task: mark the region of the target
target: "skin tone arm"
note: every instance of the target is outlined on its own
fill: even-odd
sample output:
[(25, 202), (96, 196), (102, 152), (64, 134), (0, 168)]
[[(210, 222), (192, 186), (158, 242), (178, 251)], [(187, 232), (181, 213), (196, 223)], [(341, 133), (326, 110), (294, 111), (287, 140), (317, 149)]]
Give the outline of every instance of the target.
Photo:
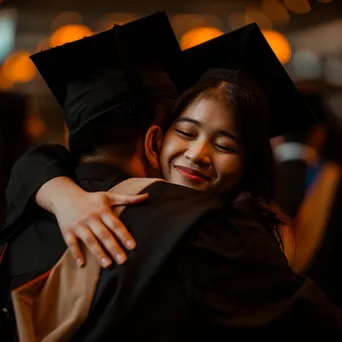
[(52, 213), (56, 216), (61, 232), (66, 243), (70, 249), (78, 265), (81, 266), (84, 264), (84, 258), (79, 245), (80, 239), (96, 258), (103, 268), (109, 267), (112, 263), (113, 258), (117, 264), (122, 264), (127, 260), (127, 256), (120, 244), (128, 250), (132, 250), (136, 247), (136, 243), (132, 236), (124, 225), (112, 212), (111, 207), (116, 206), (137, 204), (142, 202), (148, 198), (147, 194), (134, 196), (117, 194), (110, 192), (101, 192), (89, 193), (83, 190), (70, 179), (66, 177), (56, 177), (44, 184), (37, 192), (35, 198), (36, 202), (39, 206)]

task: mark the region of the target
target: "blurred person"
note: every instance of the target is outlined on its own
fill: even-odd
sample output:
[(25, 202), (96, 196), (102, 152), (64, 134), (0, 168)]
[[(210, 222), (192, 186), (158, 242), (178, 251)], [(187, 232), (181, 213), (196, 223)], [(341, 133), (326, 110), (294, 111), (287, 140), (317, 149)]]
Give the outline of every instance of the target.
[(303, 129), (296, 130), (286, 134), (275, 142), (273, 147), (275, 156), (277, 162), (276, 171), (276, 201), (282, 211), (291, 218), (295, 218), (301, 205), (303, 198), (313, 182), (322, 164), (321, 155), (321, 151), (326, 139), (327, 133), (327, 117), (329, 113), (328, 107), (325, 105), (324, 98), (317, 88), (303, 87), (298, 89), (300, 89), (302, 96), (317, 118), (317, 123), (313, 125), (309, 125)]
[(293, 265), (295, 271), (300, 274), (307, 275), (318, 283), (318, 284), (332, 302), (342, 308), (342, 276), (341, 272), (342, 262), (342, 254), (341, 250), (342, 238), (342, 216), (341, 212), (342, 204), (342, 180), (341, 176), (342, 164), (342, 132), (340, 119), (333, 115), (328, 117), (329, 134), (321, 151), (321, 158), (322, 162), (318, 172), (308, 192), (304, 198), (301, 207), (298, 212), (295, 222), (295, 232), (297, 249), (295, 261)]

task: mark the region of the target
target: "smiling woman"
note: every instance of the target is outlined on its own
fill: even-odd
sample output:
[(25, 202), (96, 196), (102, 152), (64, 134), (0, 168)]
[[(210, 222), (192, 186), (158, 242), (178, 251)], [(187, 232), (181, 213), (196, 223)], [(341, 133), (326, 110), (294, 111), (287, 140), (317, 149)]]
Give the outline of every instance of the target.
[(168, 131), (165, 138), (161, 155), (161, 165), (164, 178), (173, 183), (190, 187), (203, 191), (209, 191), (221, 194), (230, 191), (236, 187), (241, 179), (242, 169), (242, 154), (234, 109), (222, 95), (225, 84), (221, 82), (218, 86), (205, 93), (201, 92), (188, 107), (183, 110), (180, 116)]

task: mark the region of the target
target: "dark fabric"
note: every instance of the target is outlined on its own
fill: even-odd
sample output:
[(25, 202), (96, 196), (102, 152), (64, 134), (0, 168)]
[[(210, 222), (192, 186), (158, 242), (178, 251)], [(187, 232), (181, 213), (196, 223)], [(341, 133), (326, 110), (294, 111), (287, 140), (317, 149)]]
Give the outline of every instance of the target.
[(73, 160), (68, 150), (64, 147), (60, 145), (40, 145), (32, 148), (17, 160), (12, 169), (8, 183), (6, 193), (7, 209), (7, 215), (5, 225), (0, 228), (0, 241), (4, 241), (9, 234), (13, 233), (13, 230), (20, 225), (20, 216), (28, 212), (33, 204), (30, 200), (42, 184), (53, 178), (59, 176), (69, 176), (75, 179)]
[(279, 163), (276, 167), (275, 190), (276, 197), (276, 201), (279, 206), (283, 212), (291, 218), (295, 218), (297, 214), (306, 192), (307, 180), (307, 174), (308, 166), (306, 162), (302, 160), (290, 160), (285, 162)]
[[(71, 341), (110, 341), (114, 338), (122, 341), (147, 340), (154, 341), (197, 340), (216, 341), (231, 338), (261, 338), (265, 341), (322, 341), (341, 341), (341, 312), (328, 302), (314, 284), (294, 275), (274, 239), (260, 224), (228, 208), (220, 208), (221, 204), (207, 194), (167, 183), (156, 183), (148, 189), (149, 197), (148, 202), (127, 208), (122, 215), (122, 220), (137, 239), (138, 245), (136, 250), (130, 253), (127, 264), (102, 271), (99, 285), (88, 320)], [(53, 216), (36, 209), (30, 212), (31, 222), (27, 218), (11, 244), (8, 256), (12, 281), (20, 275), (47, 271), (63, 252), (65, 247)], [(105, 165), (80, 166), (76, 171), (82, 186), (88, 190), (100, 190), (114, 186), (125, 174)]]
[[(119, 120), (126, 116), (133, 115), (139, 120), (150, 122), (153, 118), (153, 112), (145, 110), (144, 102), (149, 101), (154, 98), (176, 99), (178, 95), (176, 89), (164, 68), (172, 58), (176, 59), (181, 52), (176, 38), (165, 13), (161, 12), (133, 21), (121, 26), (116, 25), (111, 29), (68, 44), (34, 54), (31, 58), (45, 81), (64, 110), (66, 121), (71, 137), (98, 117), (108, 114)], [(158, 36), (153, 32), (158, 31)]]
[(5, 191), (14, 162), (29, 148), (29, 140), (25, 130), (25, 123), (27, 111), (27, 99), (21, 95), (17, 94), (2, 92), (0, 90), (0, 229), (5, 222), (6, 214), (6, 208)]
[[(269, 105), (271, 112), (270, 128), (269, 133), (270, 137), (277, 136), (301, 127), (306, 127), (316, 122), (315, 117), (304, 101), (290, 78), (272, 50), (258, 26), (254, 23), (240, 28), (182, 52), (183, 72), (178, 75), (183, 79), (184, 90), (193, 85), (201, 76), (204, 72), (210, 68), (214, 68), (234, 70), (242, 70), (247, 73), (251, 81), (261, 89)], [(223, 74), (222, 79), (226, 79)]]
[(317, 282), (329, 299), (341, 308), (342, 308), (342, 247), (342, 217), (341, 213), (342, 201), (342, 181), (340, 181), (336, 193), (329, 220), (328, 219), (325, 235), (322, 241), (321, 247), (316, 256), (308, 272), (308, 275)]

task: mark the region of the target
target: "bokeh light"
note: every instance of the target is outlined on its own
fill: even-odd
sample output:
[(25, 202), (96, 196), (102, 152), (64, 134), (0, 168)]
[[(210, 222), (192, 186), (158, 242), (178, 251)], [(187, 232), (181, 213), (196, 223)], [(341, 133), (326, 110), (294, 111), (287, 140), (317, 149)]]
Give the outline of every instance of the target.
[(24, 51), (16, 51), (7, 57), (3, 65), (3, 76), (9, 81), (13, 83), (25, 83), (33, 80), (37, 73), (35, 66), (29, 58), (31, 53)]
[(214, 27), (198, 27), (191, 30), (184, 34), (180, 41), (180, 46), (182, 50), (184, 50), (192, 47), (217, 37), (223, 34), (224, 33), (220, 30)]
[(310, 12), (311, 8), (310, 4), (308, 0), (284, 0), (284, 3), (287, 8), (291, 11), (296, 14), (304, 14)]
[(89, 28), (87, 26), (75, 24), (69, 24), (58, 28), (52, 35), (50, 39), (50, 47), (54, 47), (58, 46), (84, 38), (84, 37), (93, 35), (93, 31)]
[(264, 29), (263, 34), (268, 43), (282, 64), (284, 64), (288, 63), (291, 58), (291, 47), (287, 39), (284, 35), (279, 32), (272, 30), (265, 30)]
[(267, 15), (267, 17), (271, 19), (274, 23), (281, 24), (285, 24), (289, 22), (290, 20), (290, 15), (287, 9), (284, 5), (284, 3), (279, 0), (262, 0), (261, 5), (261, 11)]

